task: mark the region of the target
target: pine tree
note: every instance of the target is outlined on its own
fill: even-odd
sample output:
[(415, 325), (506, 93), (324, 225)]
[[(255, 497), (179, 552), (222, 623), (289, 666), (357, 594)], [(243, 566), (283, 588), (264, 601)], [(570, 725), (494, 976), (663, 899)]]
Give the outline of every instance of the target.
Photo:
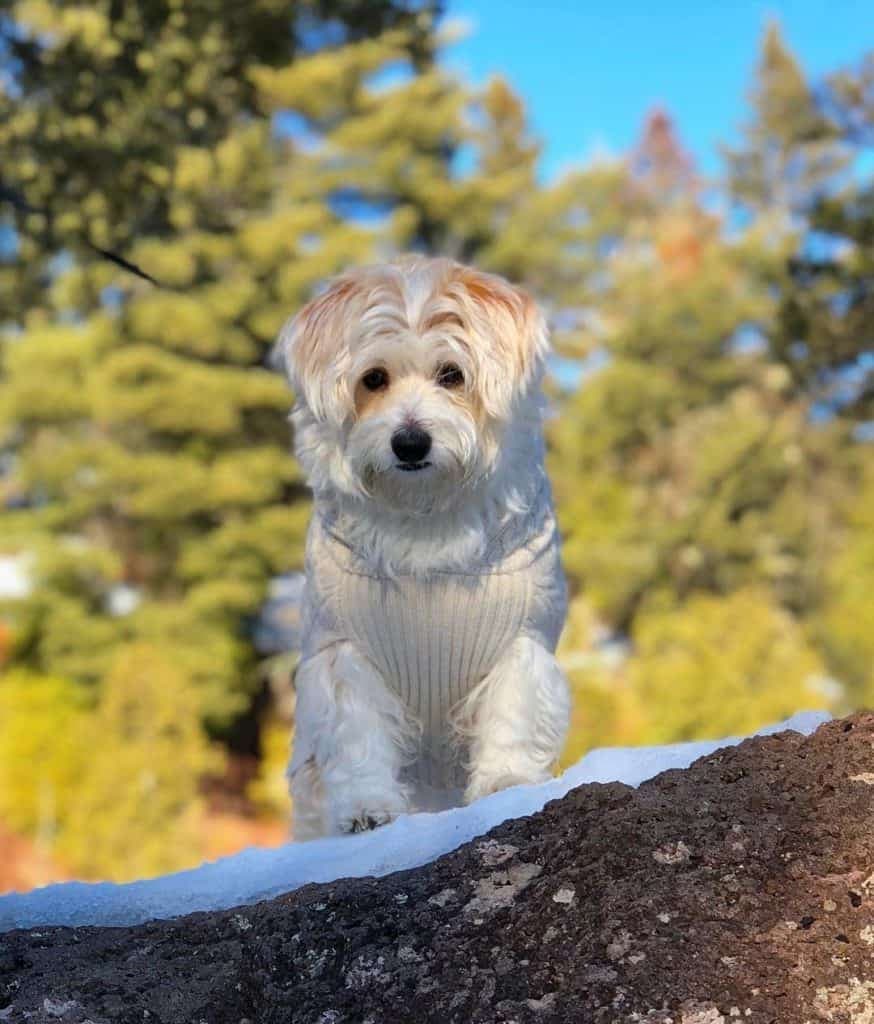
[(874, 140), (874, 53), (869, 53), (859, 66), (831, 75), (822, 91), (822, 105), (836, 133), (852, 155), (853, 179), (840, 191), (822, 198), (810, 214), (811, 229), (833, 239), (832, 251), (799, 258), (793, 266), (793, 289), (784, 300), (781, 333), (786, 342), (794, 341), (796, 359), (803, 364), (806, 379), (814, 378), (821, 386), (822, 405), (853, 428), (852, 460), (855, 468), (853, 493), (846, 503), (840, 547), (828, 567), (828, 590), (816, 631), (839, 678), (847, 685), (849, 706), (874, 706), (874, 621), (871, 596), (874, 591), (874, 433), (874, 231), (874, 180), (868, 160)]
[[(610, 693), (625, 706), (619, 718), (636, 722), (637, 738), (659, 740), (705, 734), (705, 720), (682, 722), (684, 700), (666, 704), (661, 725), (648, 714), (649, 700), (666, 701), (658, 692), (662, 645), (669, 642), (689, 661), (688, 679), (704, 669), (694, 645), (711, 643), (720, 623), (733, 623), (743, 606), (773, 622), (775, 631), (791, 624), (792, 652), (775, 672), (757, 677), (743, 644), (724, 650), (725, 672), (713, 693), (713, 707), (730, 698), (727, 681), (745, 689), (751, 721), (763, 724), (775, 710), (806, 694), (806, 680), (820, 665), (798, 624), (817, 606), (830, 538), (832, 499), (843, 483), (834, 463), (842, 435), (829, 425), (813, 429), (808, 402), (793, 389), (790, 376), (764, 342), (777, 310), (770, 284), (783, 256), (760, 223), (735, 233), (702, 203), (695, 175), (662, 114), (657, 125), (650, 121), (628, 167), (627, 192), (643, 200), (605, 266), (599, 311), (602, 328), (602, 365), (566, 402), (551, 432), (553, 468), (565, 541), (564, 557), (580, 601), (589, 602), (597, 618), (630, 643), (628, 664), (606, 674), (597, 668), (571, 674), (584, 693)], [(654, 126), (659, 129), (659, 145), (652, 148)]]
[(843, 167), (842, 153), (835, 147), (833, 135), (799, 63), (785, 42), (778, 23), (770, 22), (763, 35), (753, 86), (749, 96), (752, 117), (743, 128), (741, 146), (724, 148), (732, 191), (740, 201), (759, 213), (786, 218), (805, 210), (824, 181)]
[(808, 392), (820, 416), (839, 414), (851, 424), (871, 416), (874, 389), (866, 355), (871, 351), (872, 279), (871, 175), (864, 156), (872, 141), (874, 59), (869, 56), (858, 68), (838, 72), (819, 85), (810, 85), (775, 24), (765, 34), (751, 103), (752, 111), (740, 146), (727, 152), (731, 189), (743, 215), (753, 214), (768, 225), (785, 258), (775, 267), (771, 284), (780, 297), (778, 310), (767, 336), (772, 351), (791, 373), (796, 390)]
[[(839, 437), (831, 457), (833, 493), (816, 507), (831, 523), (824, 578), (810, 628), (843, 690), (843, 707), (869, 704), (874, 698), (868, 620), (874, 577), (866, 534), (872, 497), (870, 426), (874, 413), (874, 186), (869, 159), (874, 136), (874, 55), (869, 53), (857, 66), (841, 70), (810, 86), (773, 28), (766, 38), (759, 87), (753, 97), (753, 115), (742, 145), (731, 165), (733, 190), (744, 211), (754, 210), (774, 228), (784, 255), (768, 277), (778, 306), (765, 335), (769, 350), (786, 370), (793, 400), (808, 413), (809, 433)], [(771, 175), (750, 173), (768, 167)]]
[(816, 195), (806, 212), (808, 241), (798, 247), (788, 264), (779, 317), (774, 332), (774, 345), (801, 386), (806, 387), (818, 403), (820, 412), (839, 416), (851, 426), (869, 422), (874, 416), (874, 193), (874, 179), (868, 162), (874, 139), (874, 51), (859, 66), (833, 74), (818, 91), (817, 103), (822, 119), (818, 139), (840, 148), (847, 171), (833, 174)]
[[(3, 97), (3, 168), (35, 214), (13, 206), (18, 249), (2, 280), (18, 303), (5, 311), (11, 325), (3, 344), (5, 382), (0, 417), (15, 453), (15, 476), (34, 504), (2, 514), (4, 542), (35, 553), (33, 598), (14, 609), (19, 630), (15, 661), (82, 681), (95, 683), (105, 674), (118, 646), (140, 640), (161, 645), (199, 693), (207, 722), (221, 729), (248, 707), (259, 680), (246, 626), (263, 601), (267, 579), (300, 564), (306, 509), (304, 486), (289, 450), (287, 386), (266, 364), (281, 322), (325, 276), (373, 251), (373, 231), (337, 213), (338, 186), (325, 175), (326, 156), (310, 152), (303, 131), (274, 138), (274, 120), (281, 120), (270, 87), (283, 75), (300, 89), (299, 115), (316, 102), (332, 131), (323, 133), (322, 149), (360, 122), (366, 78), (403, 59), (412, 69), (408, 90), (425, 77), (428, 12), (397, 5), (275, 5), (100, 4), (92, 8), (49, 2), (28, 5), (7, 18), (6, 44), (16, 57), (15, 84)], [(140, 281), (99, 258), (92, 246), (121, 251), (159, 283)], [(41, 299), (27, 283), (45, 284)]]
[[(421, 24), (430, 23), (431, 8), (386, 0), (361, 4), (255, 1), (246, 5), (185, 3), (180, 0), (111, 3), (106, 0), (86, 6), (67, 0), (36, 0), (22, 5), (7, 1), (0, 5), (0, 49), (8, 69), (0, 95), (0, 145), (3, 155), (2, 200), (14, 198), (15, 252), (5, 284), (15, 283), (18, 308), (35, 305), (34, 287), (44, 286), (58, 253), (94, 256), (93, 246), (124, 250), (137, 238), (164, 238), (192, 224), (199, 190), (198, 227), (217, 233), (228, 230), (228, 190), (238, 185), (227, 162), (255, 160), (241, 206), (266, 196), (270, 125), (256, 79), (258, 70), (283, 68), (299, 57), (379, 35), (387, 29), (406, 27), (414, 36), (417, 57), (425, 45)], [(224, 180), (208, 193), (178, 180), (180, 155), (189, 155), (188, 169), (225, 143)], [(93, 287), (82, 297), (95, 301)], [(247, 137), (249, 151), (239, 149)]]

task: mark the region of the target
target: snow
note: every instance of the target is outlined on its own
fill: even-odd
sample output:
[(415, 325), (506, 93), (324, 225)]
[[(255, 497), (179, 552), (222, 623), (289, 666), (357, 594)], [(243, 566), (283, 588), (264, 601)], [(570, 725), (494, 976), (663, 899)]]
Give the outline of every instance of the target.
[[(405, 815), (386, 827), (364, 834), (285, 845), (276, 849), (250, 848), (232, 856), (172, 875), (124, 884), (71, 882), (47, 886), (28, 893), (0, 896), (0, 931), (54, 925), (128, 925), (200, 911), (224, 909), (265, 900), (307, 884), (349, 877), (378, 876), (427, 864), (507, 820), (533, 814), (550, 801), (585, 783), (617, 781), (634, 786), (666, 770), (683, 768), (719, 748), (740, 742), (740, 737), (651, 747), (598, 749), (589, 753), (560, 777), (538, 786), (519, 786), (491, 795), (469, 806), (436, 813)], [(760, 735), (791, 729), (808, 735), (830, 717), (823, 712), (802, 712), (779, 724), (760, 730)]]
[(11, 599), (15, 600), (27, 597), (30, 591), (30, 580), (28, 572), (30, 558), (26, 555), (20, 554), (9, 556), (0, 556), (0, 599)]

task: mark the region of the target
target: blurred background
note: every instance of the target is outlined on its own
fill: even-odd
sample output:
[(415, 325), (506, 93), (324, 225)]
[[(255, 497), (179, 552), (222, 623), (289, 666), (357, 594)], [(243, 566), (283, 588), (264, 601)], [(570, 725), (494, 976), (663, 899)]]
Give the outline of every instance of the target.
[(742, 733), (806, 707), (842, 712), (874, 703), (874, 59), (870, 5), (845, 1), (712, 4), (429, 2), (405, 0), (19, 0), (0, 0), (0, 891), (66, 878), (123, 880), (182, 868), (253, 843), (283, 842), (289, 810), (283, 775), (294, 712), (293, 672), (307, 493), (290, 450), (290, 394), (270, 355), (280, 325), (336, 271), (409, 249), (451, 255), (526, 284), (547, 309), (554, 333), (548, 449), (573, 600), (560, 654), (577, 699), (566, 764), (596, 745), (654, 743)]

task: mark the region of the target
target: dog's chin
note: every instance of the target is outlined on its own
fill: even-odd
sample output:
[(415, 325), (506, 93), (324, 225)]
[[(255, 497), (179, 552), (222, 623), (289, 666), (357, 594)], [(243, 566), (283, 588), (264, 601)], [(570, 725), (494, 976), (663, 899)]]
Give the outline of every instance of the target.
[(385, 508), (414, 515), (427, 515), (446, 510), (456, 502), (465, 478), (462, 469), (449, 469), (429, 460), (416, 463), (397, 463), (380, 469), (370, 468), (364, 472), (362, 480), (363, 488), (372, 500)]

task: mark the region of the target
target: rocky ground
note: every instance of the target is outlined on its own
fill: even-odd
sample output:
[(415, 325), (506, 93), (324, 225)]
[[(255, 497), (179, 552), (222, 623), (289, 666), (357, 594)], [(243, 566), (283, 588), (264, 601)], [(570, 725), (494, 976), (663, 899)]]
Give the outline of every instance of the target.
[(874, 713), (827, 724), (809, 739), (792, 732), (750, 740), (632, 789), (622, 785), (585, 785), (531, 817), (514, 821), (428, 866), (380, 879), (345, 880), (307, 888), (255, 906), (127, 928), (44, 929), (0, 935), (0, 1021), (243, 1024), (382, 1022), (580, 1022), (660, 1024), (874, 1022)]

